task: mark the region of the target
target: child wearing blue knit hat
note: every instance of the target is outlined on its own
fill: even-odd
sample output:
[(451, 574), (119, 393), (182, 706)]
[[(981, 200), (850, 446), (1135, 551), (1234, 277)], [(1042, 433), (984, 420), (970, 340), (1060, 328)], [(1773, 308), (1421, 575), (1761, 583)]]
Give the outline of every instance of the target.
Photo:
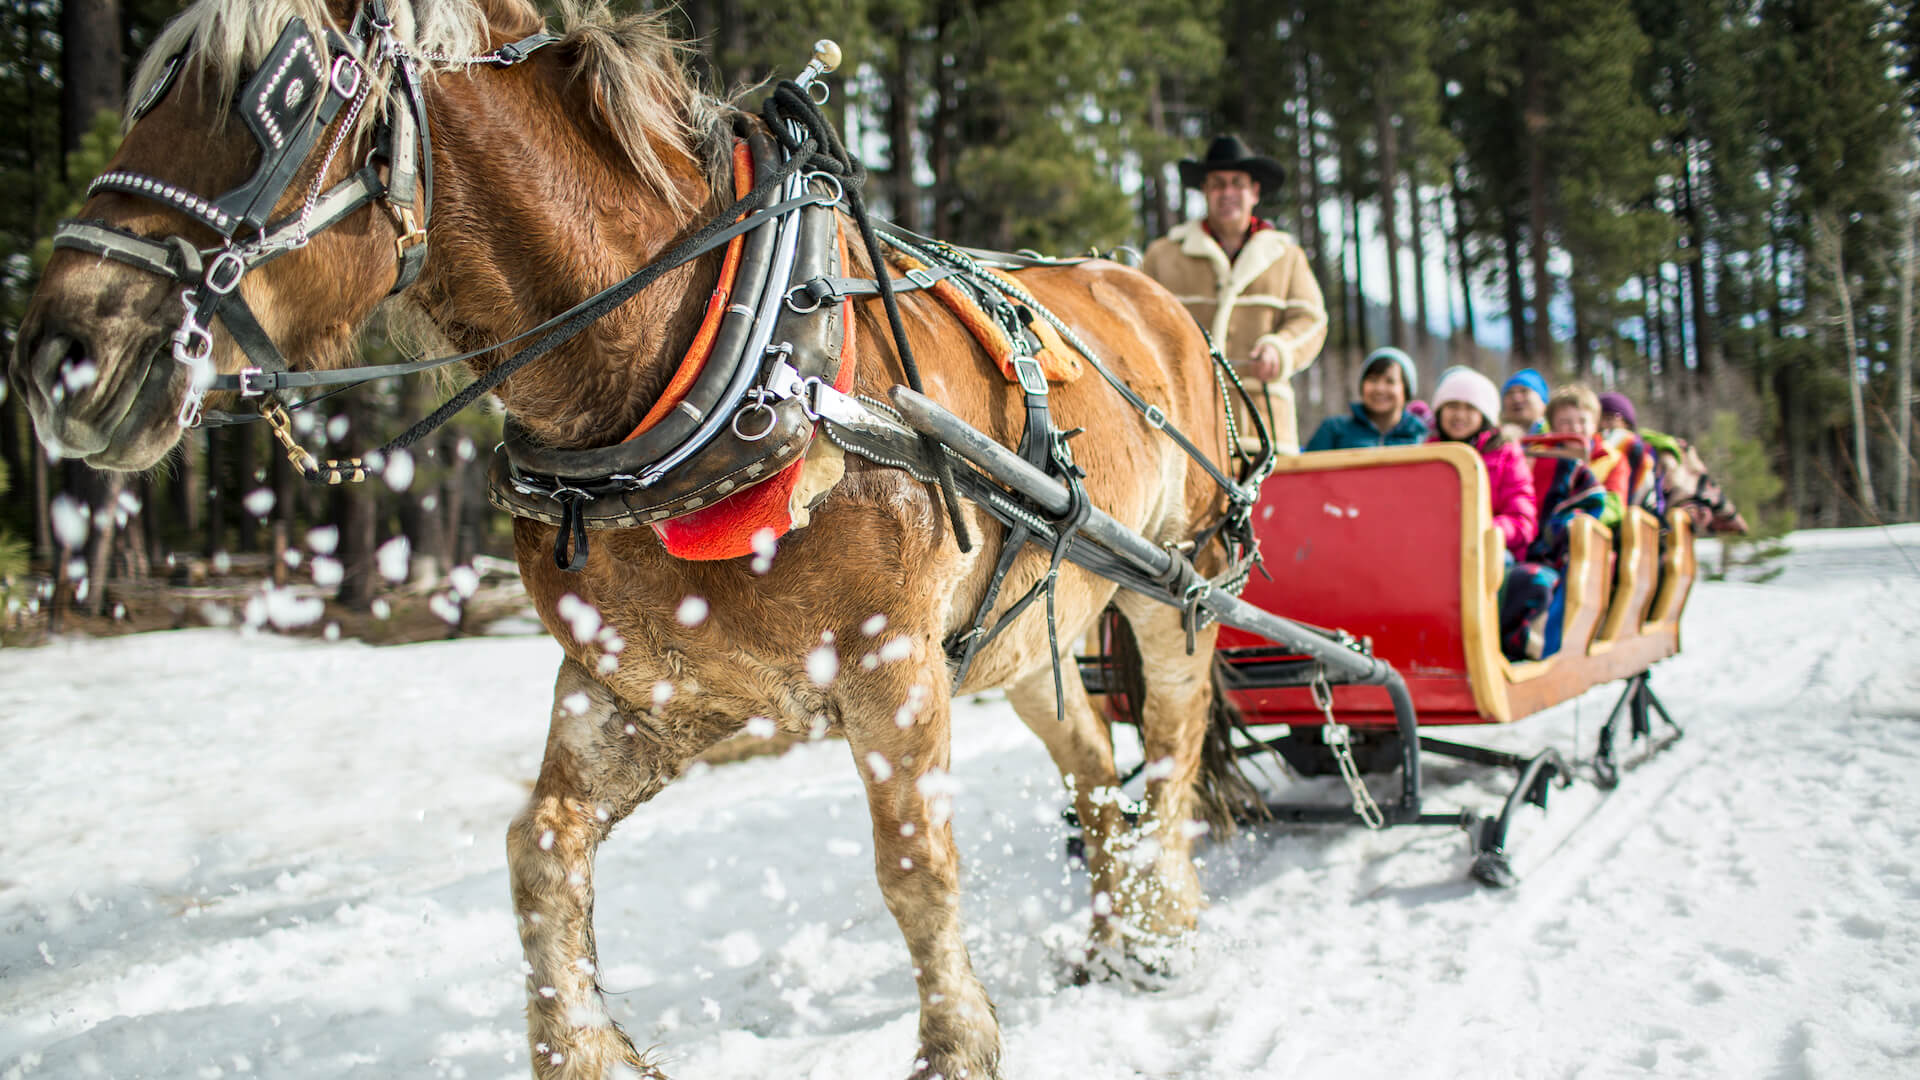
[(1547, 380), (1534, 368), (1522, 368), (1508, 378), (1501, 388), (1501, 425), (1515, 430), (1520, 435), (1542, 434), (1547, 432), (1546, 415), (1547, 401), (1551, 395)]

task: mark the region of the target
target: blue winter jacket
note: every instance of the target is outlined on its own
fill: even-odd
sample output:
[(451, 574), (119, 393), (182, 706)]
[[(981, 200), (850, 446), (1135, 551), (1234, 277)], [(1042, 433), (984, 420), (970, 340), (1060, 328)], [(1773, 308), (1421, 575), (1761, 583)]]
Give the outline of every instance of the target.
[(1326, 450), (1374, 448), (1385, 446), (1414, 445), (1423, 442), (1428, 436), (1428, 427), (1412, 413), (1404, 412), (1394, 427), (1383, 435), (1374, 424), (1361, 403), (1356, 402), (1351, 405), (1351, 416), (1329, 416), (1320, 425), (1304, 448), (1308, 452)]

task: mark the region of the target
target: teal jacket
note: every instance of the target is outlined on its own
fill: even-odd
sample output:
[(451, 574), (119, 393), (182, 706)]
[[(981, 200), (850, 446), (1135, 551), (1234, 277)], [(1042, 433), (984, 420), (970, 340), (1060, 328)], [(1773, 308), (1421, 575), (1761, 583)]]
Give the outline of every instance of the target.
[(1392, 429), (1383, 434), (1375, 425), (1360, 402), (1351, 405), (1351, 416), (1329, 416), (1320, 425), (1304, 448), (1308, 452), (1326, 450), (1374, 448), (1386, 446), (1415, 445), (1425, 441), (1429, 431), (1422, 420), (1405, 411)]

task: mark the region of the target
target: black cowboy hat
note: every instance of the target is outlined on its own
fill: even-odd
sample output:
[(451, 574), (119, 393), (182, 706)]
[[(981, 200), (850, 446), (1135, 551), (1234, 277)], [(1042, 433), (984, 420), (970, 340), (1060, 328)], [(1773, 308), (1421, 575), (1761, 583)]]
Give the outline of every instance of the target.
[(1201, 188), (1207, 173), (1222, 170), (1246, 171), (1260, 186), (1263, 198), (1277, 194), (1285, 182), (1285, 169), (1275, 159), (1252, 154), (1237, 135), (1219, 135), (1212, 140), (1204, 157), (1198, 160), (1189, 159), (1178, 161), (1178, 169), (1183, 186), (1191, 188)]

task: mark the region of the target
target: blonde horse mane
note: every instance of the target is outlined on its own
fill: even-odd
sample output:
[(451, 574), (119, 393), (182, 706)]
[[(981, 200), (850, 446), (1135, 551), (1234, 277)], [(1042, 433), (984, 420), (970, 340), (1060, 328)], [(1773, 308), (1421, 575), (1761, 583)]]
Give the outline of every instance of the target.
[[(587, 80), (596, 118), (614, 137), (639, 177), (662, 196), (682, 201), (656, 148), (660, 144), (692, 154), (716, 186), (725, 186), (728, 156), (724, 127), (728, 106), (707, 92), (687, 69), (688, 47), (671, 30), (660, 11), (615, 17), (604, 0), (560, 0), (561, 47), (571, 58), (573, 78)], [(243, 77), (260, 63), (292, 17), (315, 29), (336, 25), (323, 0), (198, 0), (164, 28), (138, 65), (127, 100), (138, 103), (172, 56), (183, 52), (198, 64), (216, 107), (211, 124), (221, 125)], [(509, 42), (539, 31), (545, 20), (528, 0), (395, 0), (389, 6), (400, 47), (419, 58), (428, 74), (467, 70), (466, 58), (488, 53), (494, 38)], [(363, 111), (358, 124), (365, 126), (390, 105), (384, 94)]]

